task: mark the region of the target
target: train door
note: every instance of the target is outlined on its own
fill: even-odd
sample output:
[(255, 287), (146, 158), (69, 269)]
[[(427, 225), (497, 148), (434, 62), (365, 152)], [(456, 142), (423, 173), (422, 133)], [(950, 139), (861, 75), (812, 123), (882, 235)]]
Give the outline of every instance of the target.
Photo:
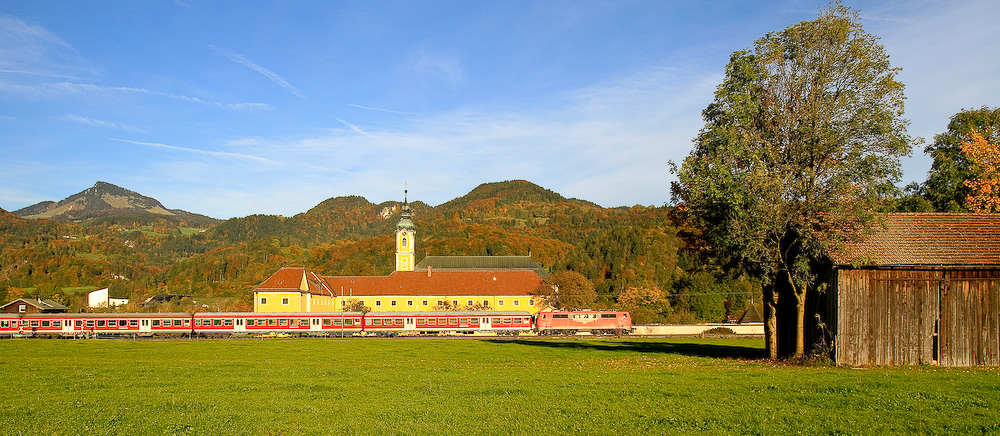
[(150, 319), (147, 319), (143, 318), (145, 319), (140, 319), (139, 325), (139, 329), (140, 333), (151, 333), (152, 331), (150, 323)]
[(61, 332), (64, 333), (73, 333), (74, 331), (74, 326), (73, 328), (74, 320), (72, 319), (66, 319), (62, 320)]
[(310, 322), (310, 331), (313, 331), (318, 332), (322, 330), (321, 318), (312, 318)]
[(246, 330), (245, 319), (243, 318), (235, 318), (234, 321), (234, 331), (237, 332), (245, 332)]
[(403, 330), (409, 332), (414, 332), (416, 331), (415, 320), (416, 318), (412, 316), (407, 316), (409, 317), (404, 318), (404, 325)]

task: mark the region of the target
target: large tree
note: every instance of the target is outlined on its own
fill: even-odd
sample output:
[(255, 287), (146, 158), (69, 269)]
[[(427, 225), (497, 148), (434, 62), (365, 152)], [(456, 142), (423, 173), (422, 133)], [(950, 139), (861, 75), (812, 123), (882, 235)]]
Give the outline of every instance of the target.
[(978, 178), (973, 164), (961, 150), (961, 144), (972, 140), (973, 131), (979, 132), (987, 142), (995, 143), (1000, 140), (1000, 108), (984, 108), (963, 110), (951, 117), (946, 132), (935, 135), (933, 143), (925, 147), (924, 152), (934, 159), (926, 181), (920, 187), (920, 193), (931, 202), (936, 210), (942, 212), (964, 212), (967, 197), (972, 193), (971, 188), (964, 183), (967, 180), (974, 180)]
[[(894, 185), (900, 177), (899, 157), (907, 155), (914, 141), (905, 133), (908, 122), (903, 117), (903, 89), (878, 38), (863, 31), (856, 11), (835, 3), (812, 21), (801, 22), (757, 40), (751, 49), (734, 52), (712, 103), (702, 112), (706, 123), (695, 140), (695, 147), (679, 168), (670, 164), (678, 179), (672, 186), (673, 200), (684, 223), (700, 230), (699, 237), (714, 258), (763, 278), (765, 288), (766, 343), (771, 358), (778, 357), (776, 329), (795, 329), (794, 358), (804, 355), (805, 299), (816, 278), (815, 268), (843, 241), (856, 237), (875, 222), (882, 202), (897, 191)], [(778, 290), (782, 290), (780, 304), (794, 304), (795, 325), (777, 325)]]

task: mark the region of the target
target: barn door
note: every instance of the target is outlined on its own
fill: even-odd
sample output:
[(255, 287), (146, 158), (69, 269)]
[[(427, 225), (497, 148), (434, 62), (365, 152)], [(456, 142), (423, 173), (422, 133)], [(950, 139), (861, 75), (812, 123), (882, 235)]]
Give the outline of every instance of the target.
[(944, 366), (1000, 365), (1000, 271), (947, 271), (941, 286), (941, 300), (939, 336), (939, 363)]

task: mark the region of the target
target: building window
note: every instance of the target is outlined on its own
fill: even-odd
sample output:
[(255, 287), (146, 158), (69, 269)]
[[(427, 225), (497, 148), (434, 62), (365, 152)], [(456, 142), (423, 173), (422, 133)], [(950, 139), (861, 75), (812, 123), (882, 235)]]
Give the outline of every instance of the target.
[(429, 306), (429, 301), (427, 300), (422, 300), (422, 306), (427, 307), (425, 306)]
[(408, 239), (405, 237), (402, 238), (401, 246), (403, 247), (407, 247), (408, 245)]
[(453, 307), (456, 307), (456, 309), (459, 305), (459, 301), (457, 300), (453, 300), (452, 303)]
[(266, 305), (267, 303), (267, 298), (265, 297), (261, 297), (260, 300), (260, 305)]
[(284, 305), (288, 305), (289, 303), (289, 298), (285, 297), (283, 297), (281, 301), (281, 304)]
[(341, 300), (341, 307), (346, 307), (346, 302), (345, 300)]
[(18, 309), (19, 313), (25, 313), (26, 311), (26, 305), (22, 304), (18, 306)]
[(470, 300), (467, 301), (467, 306), (471, 306), (470, 307), (474, 305), (474, 301), (470, 299)]
[(382, 301), (380, 300), (376, 300), (375, 302), (375, 306), (377, 307), (381, 306)]
[(497, 300), (498, 306), (504, 306), (504, 300), (500, 299), (501, 300)]
[(490, 306), (489, 300), (484, 300), (483, 303), (483, 307), (485, 308), (489, 308)]
[(395, 307), (397, 305), (397, 301), (395, 300), (391, 300), (390, 302), (390, 306)]
[(534, 300), (533, 299), (529, 299), (528, 301), (528, 305), (530, 306), (534, 306), (535, 304)]
[(407, 300), (407, 306), (410, 307), (414, 306), (414, 301), (412, 300)]
[(514, 301), (513, 299), (513, 305), (515, 306), (519, 306), (519, 300), (515, 299)]

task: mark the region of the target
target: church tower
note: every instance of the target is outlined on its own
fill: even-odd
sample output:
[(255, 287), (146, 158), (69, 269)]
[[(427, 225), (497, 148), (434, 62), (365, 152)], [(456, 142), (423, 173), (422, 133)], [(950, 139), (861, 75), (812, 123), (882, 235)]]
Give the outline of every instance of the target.
[(415, 263), (415, 228), (411, 220), (412, 214), (407, 201), (407, 191), (404, 189), (404, 204), (402, 208), (401, 218), (396, 229), (396, 243), (395, 266), (395, 271), (413, 271)]

